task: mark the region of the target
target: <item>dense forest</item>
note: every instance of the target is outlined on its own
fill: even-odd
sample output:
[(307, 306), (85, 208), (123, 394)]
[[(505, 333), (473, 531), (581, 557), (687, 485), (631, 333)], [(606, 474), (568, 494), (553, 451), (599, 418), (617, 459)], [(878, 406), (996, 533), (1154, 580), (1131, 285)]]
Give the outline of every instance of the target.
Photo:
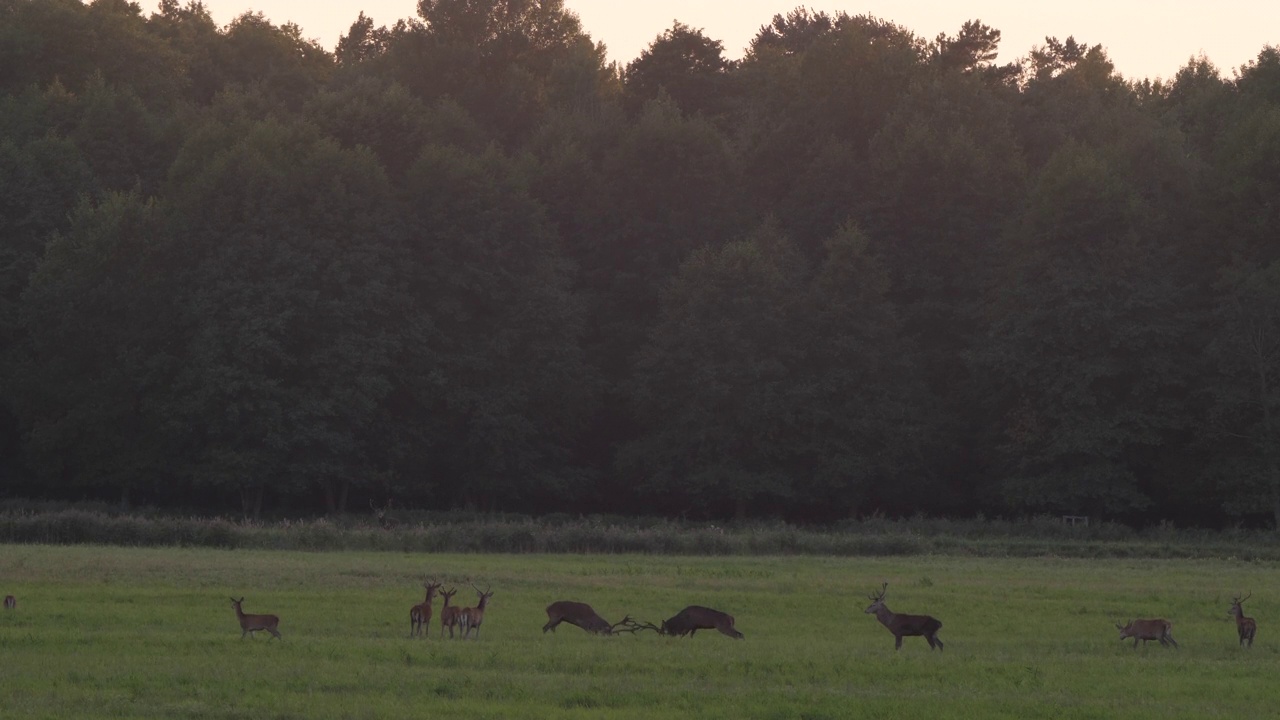
[(115, 501), (214, 513), (341, 512), (379, 507), (770, 518), (822, 523), (875, 513), (959, 516), (1059, 513), (1205, 526), (1280, 520), (1280, 49), (1265, 46), (1247, 66), (1227, 71), (1194, 57), (1169, 81), (1124, 79), (1101, 46), (1050, 37), (1012, 64), (995, 63), (1000, 32), (976, 20), (930, 40), (885, 19), (795, 9), (766, 19), (741, 60), (726, 59), (723, 43), (677, 21), (628, 64), (613, 63), (561, 0), (419, 0), (416, 17), (381, 26), (360, 12), (332, 52), (251, 12), (220, 28), (200, 2), (161, 1), (153, 13), (125, 0), (0, 0), (0, 497)]

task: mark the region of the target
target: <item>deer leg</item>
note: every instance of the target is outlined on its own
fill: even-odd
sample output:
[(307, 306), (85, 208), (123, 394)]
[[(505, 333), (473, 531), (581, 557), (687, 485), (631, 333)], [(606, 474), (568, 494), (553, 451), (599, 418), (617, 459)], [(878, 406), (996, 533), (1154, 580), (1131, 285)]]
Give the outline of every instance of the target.
[(900, 650), (902, 644), (903, 636), (899, 635), (895, 635), (895, 650)]
[(544, 633), (549, 630), (554, 632), (559, 623), (560, 625), (561, 619), (555, 619), (557, 620), (552, 620), (545, 624), (542, 629)]

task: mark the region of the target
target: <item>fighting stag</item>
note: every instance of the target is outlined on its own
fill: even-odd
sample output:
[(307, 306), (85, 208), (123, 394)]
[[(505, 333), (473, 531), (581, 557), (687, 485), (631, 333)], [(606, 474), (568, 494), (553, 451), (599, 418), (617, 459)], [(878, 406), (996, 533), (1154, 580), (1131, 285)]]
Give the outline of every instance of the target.
[(660, 627), (648, 623), (626, 622), (627, 630), (633, 633), (642, 630), (652, 630), (661, 635), (679, 637), (693, 637), (698, 629), (715, 629), (724, 634), (735, 639), (744, 639), (744, 635), (734, 627), (735, 621), (732, 615), (702, 606), (689, 606), (664, 622)]
[(479, 597), (478, 604), (475, 608), (463, 608), (460, 612), (460, 622), (463, 640), (470, 636), (471, 629), (475, 630), (477, 640), (480, 627), (483, 621), (488, 602), (494, 594), (487, 586), (486, 591), (480, 591), (476, 586), (472, 585)]
[(426, 639), (429, 634), (429, 623), (433, 614), (432, 603), (434, 596), (441, 586), (441, 583), (423, 582), (426, 593), (425, 599), (423, 603), (413, 606), (410, 611), (411, 630), (410, 637), (417, 635)]
[(1129, 638), (1134, 638), (1133, 646), (1136, 651), (1138, 640), (1142, 640), (1144, 648), (1147, 641), (1156, 640), (1163, 646), (1168, 647), (1171, 643), (1174, 648), (1178, 650), (1178, 644), (1171, 635), (1171, 622), (1164, 619), (1134, 619), (1124, 626), (1116, 623), (1116, 628), (1120, 630), (1120, 640), (1123, 641)]
[(873, 602), (865, 610), (865, 614), (874, 614), (879, 622), (887, 628), (895, 637), (895, 650), (901, 649), (903, 638), (909, 636), (924, 636), (932, 649), (943, 650), (943, 642), (936, 635), (943, 625), (940, 621), (928, 615), (895, 614), (884, 603), (884, 598), (887, 592), (887, 581), (878, 593), (874, 593), (868, 597)]
[(1237, 626), (1239, 637), (1240, 645), (1251, 647), (1257, 630), (1255, 619), (1243, 616), (1242, 603), (1250, 597), (1251, 593), (1242, 598), (1236, 595), (1228, 614), (1234, 616)]
[(242, 641), (246, 635), (253, 637), (256, 631), (268, 631), (275, 639), (283, 639), (278, 630), (279, 619), (276, 615), (268, 614), (246, 614), (242, 612), (242, 603), (244, 598), (237, 599), (231, 597), (231, 602), (242, 630)]
[(566, 622), (592, 634), (605, 635), (612, 635), (624, 632), (634, 633), (641, 629), (646, 629), (633, 621), (629, 615), (619, 622), (611, 624), (595, 612), (591, 606), (585, 603), (573, 601), (556, 601), (546, 607), (548, 621), (542, 628), (544, 633), (549, 630), (553, 632), (560, 623)]

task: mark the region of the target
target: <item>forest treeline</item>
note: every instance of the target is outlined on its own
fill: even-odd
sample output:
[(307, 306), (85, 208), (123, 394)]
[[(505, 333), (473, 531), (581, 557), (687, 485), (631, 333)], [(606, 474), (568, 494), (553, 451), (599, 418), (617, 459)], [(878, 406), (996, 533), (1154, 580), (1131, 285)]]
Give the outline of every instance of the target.
[(1049, 37), (1015, 63), (996, 63), (1000, 32), (976, 20), (930, 40), (882, 18), (786, 9), (761, 27), (741, 60), (727, 59), (722, 42), (677, 21), (630, 63), (615, 65), (561, 0), (419, 0), (417, 17), (382, 26), (360, 12), (332, 52), (252, 12), (220, 28), (200, 3), (163, 0), (153, 13), (125, 0), (0, 0), (0, 496), (110, 500), (213, 512), (337, 512), (389, 506), (829, 522), (873, 513), (957, 516), (1054, 513), (1207, 526), (1280, 519), (1280, 49), (1265, 46), (1250, 64), (1227, 71), (1194, 57), (1169, 81), (1124, 79), (1100, 46)]

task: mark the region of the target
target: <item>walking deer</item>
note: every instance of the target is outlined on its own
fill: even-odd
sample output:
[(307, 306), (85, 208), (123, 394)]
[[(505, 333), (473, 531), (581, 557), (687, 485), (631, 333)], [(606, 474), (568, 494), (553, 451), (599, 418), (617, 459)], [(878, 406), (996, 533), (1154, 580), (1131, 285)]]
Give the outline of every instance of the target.
[(242, 641), (247, 633), (251, 638), (256, 631), (268, 631), (275, 639), (283, 639), (278, 630), (279, 619), (276, 615), (266, 614), (243, 614), (242, 607), (243, 597), (238, 600), (231, 597), (231, 602), (236, 614), (242, 630)]
[(1144, 648), (1147, 641), (1158, 640), (1162, 646), (1168, 647), (1171, 643), (1176, 650), (1179, 646), (1171, 634), (1172, 623), (1164, 619), (1134, 619), (1124, 626), (1116, 623), (1116, 627), (1120, 630), (1120, 640), (1134, 639), (1133, 648), (1137, 648), (1139, 640), (1142, 640)]
[(425, 599), (423, 603), (413, 606), (410, 611), (411, 630), (410, 637), (418, 635), (426, 639), (429, 634), (429, 625), (432, 615), (432, 602), (437, 590), (441, 587), (441, 583), (423, 582), (426, 593)]
[(483, 621), (488, 602), (494, 594), (488, 587), (484, 592), (472, 585), (478, 594), (479, 598), (477, 607), (460, 609), (460, 622), (464, 640), (469, 636), (473, 628), (476, 633), (477, 640), (480, 627)]
[(634, 623), (629, 615), (618, 623), (612, 625), (595, 612), (591, 606), (585, 603), (572, 601), (557, 601), (547, 606), (546, 612), (549, 619), (542, 629), (544, 633), (549, 630), (553, 632), (560, 623), (566, 622), (592, 634), (605, 635), (613, 635), (619, 626), (623, 628), (622, 632), (630, 632), (634, 634), (640, 628)]
[(3, 601), (3, 605), (5, 610), (11, 610), (16, 609), (16, 600), (15, 596), (11, 595), (6, 595)]
[(871, 603), (864, 612), (868, 614), (874, 614), (879, 622), (887, 628), (895, 637), (895, 650), (900, 650), (903, 638), (910, 636), (924, 636), (932, 649), (943, 650), (943, 641), (937, 637), (937, 632), (942, 628), (942, 623), (933, 617), (926, 615), (897, 614), (888, 609), (884, 602), (887, 586), (886, 582), (879, 593), (870, 595)]
[(463, 608), (450, 605), (451, 598), (457, 593), (457, 589), (455, 588), (446, 591), (441, 589), (440, 594), (443, 599), (443, 604), (440, 615), (441, 623), (441, 631), (440, 636), (443, 640), (445, 627), (449, 629), (450, 638), (454, 638), (454, 628), (460, 625), (460, 621), (459, 616)]
[(1243, 598), (1236, 596), (1233, 601), (1229, 614), (1234, 616), (1237, 626), (1241, 646), (1246, 646), (1251, 647), (1257, 630), (1257, 626), (1255, 620), (1244, 616), (1242, 608), (1242, 603), (1250, 597), (1251, 593)]

